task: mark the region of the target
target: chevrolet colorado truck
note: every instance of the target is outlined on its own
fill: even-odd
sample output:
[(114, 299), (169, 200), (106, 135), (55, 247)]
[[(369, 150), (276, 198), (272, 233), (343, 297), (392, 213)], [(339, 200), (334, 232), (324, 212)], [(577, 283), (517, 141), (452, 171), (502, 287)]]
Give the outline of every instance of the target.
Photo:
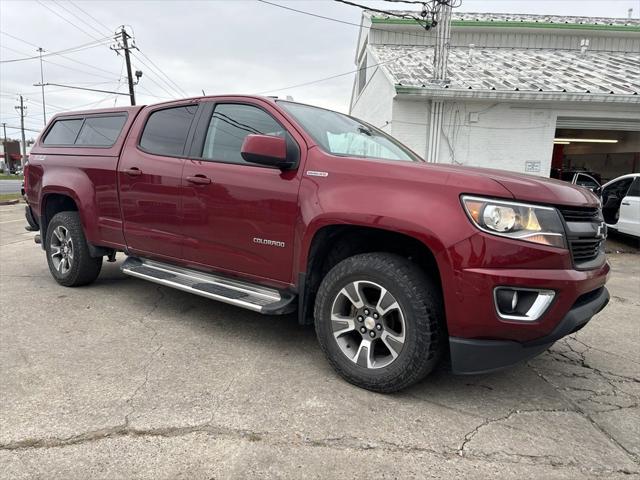
[(104, 256), (113, 262), (117, 251), (127, 254), (121, 268), (125, 274), (265, 314), (297, 313), (300, 324), (314, 324), (321, 348), (336, 371), (350, 383), (378, 392), (395, 392), (424, 378), (443, 357), (449, 359), (453, 373), (482, 373), (502, 368), (538, 355), (557, 340), (580, 329), (609, 302), (605, 285), (609, 270), (603, 247), (606, 230), (597, 198), (586, 189), (553, 180), (492, 170), (428, 163), (387, 134), (353, 117), (304, 104), (253, 96), (209, 96), (160, 104), (59, 114), (52, 118), (31, 151), (25, 177), (27, 199), (41, 231), (36, 239), (45, 251), (50, 273), (60, 285), (71, 287), (89, 284), (98, 278)]

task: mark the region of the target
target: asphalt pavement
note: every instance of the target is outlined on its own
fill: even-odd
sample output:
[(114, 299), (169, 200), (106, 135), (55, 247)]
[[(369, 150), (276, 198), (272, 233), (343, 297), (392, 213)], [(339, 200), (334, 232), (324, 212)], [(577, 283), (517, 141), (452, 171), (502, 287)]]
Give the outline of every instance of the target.
[(76, 289), (60, 287), (49, 275), (44, 254), (24, 229), (23, 206), (0, 206), (0, 476), (5, 479), (73, 479), (380, 478), (639, 478), (640, 463), (640, 254), (611, 254), (610, 305), (579, 332), (555, 344), (550, 351), (528, 363), (495, 374), (453, 377), (444, 366), (415, 387), (394, 395), (375, 394), (347, 384), (335, 374), (321, 355), (312, 328), (297, 326), (295, 316), (267, 317), (120, 274), (121, 253), (116, 264), (106, 263), (96, 284)]

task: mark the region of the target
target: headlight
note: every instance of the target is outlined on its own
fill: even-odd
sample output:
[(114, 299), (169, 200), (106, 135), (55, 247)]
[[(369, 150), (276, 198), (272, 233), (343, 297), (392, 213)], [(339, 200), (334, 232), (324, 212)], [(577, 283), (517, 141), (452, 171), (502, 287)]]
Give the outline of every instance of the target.
[(556, 208), (468, 196), (462, 196), (462, 202), (469, 217), (475, 225), (481, 230), (491, 234), (534, 243), (562, 248), (566, 248), (563, 225)]

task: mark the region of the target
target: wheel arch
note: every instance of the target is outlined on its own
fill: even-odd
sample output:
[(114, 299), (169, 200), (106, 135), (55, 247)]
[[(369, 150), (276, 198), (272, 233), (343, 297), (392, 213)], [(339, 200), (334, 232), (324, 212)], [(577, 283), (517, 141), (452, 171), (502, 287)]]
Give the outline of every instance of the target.
[(42, 236), (46, 235), (48, 224), (55, 214), (64, 211), (78, 211), (84, 232), (88, 242), (94, 244), (99, 237), (98, 230), (98, 221), (95, 186), (89, 177), (82, 170), (75, 168), (63, 168), (57, 167), (44, 172), (39, 202), (41, 230)]
[(323, 278), (330, 269), (345, 258), (361, 253), (382, 252), (395, 253), (410, 259), (421, 267), (424, 272), (433, 277), (440, 288), (442, 284), (440, 268), (437, 259), (437, 253), (443, 248), (441, 243), (436, 239), (427, 240), (423, 237), (409, 233), (405, 229), (393, 230), (356, 224), (336, 223), (328, 223), (317, 228), (306, 242), (305, 255), (301, 262), (299, 273), (299, 298), (298, 319), (301, 324), (311, 324), (313, 320), (313, 309), (317, 290)]
[[(56, 192), (52, 191), (43, 194), (40, 206), (41, 206), (40, 213), (40, 223), (41, 235), (45, 236), (50, 222), (56, 214), (65, 211), (79, 211), (78, 206), (78, 202), (70, 192)], [(44, 241), (42, 245), (44, 249)]]

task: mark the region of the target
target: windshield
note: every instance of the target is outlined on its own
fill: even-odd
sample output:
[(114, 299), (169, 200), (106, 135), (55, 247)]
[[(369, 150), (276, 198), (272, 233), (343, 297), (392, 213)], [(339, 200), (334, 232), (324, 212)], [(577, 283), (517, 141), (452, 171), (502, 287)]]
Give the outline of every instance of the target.
[(316, 107), (284, 101), (278, 101), (279, 105), (292, 115), (295, 119), (318, 144), (326, 151), (334, 155), (405, 161), (420, 161), (422, 160), (393, 138), (372, 126), (345, 115), (332, 111)]

